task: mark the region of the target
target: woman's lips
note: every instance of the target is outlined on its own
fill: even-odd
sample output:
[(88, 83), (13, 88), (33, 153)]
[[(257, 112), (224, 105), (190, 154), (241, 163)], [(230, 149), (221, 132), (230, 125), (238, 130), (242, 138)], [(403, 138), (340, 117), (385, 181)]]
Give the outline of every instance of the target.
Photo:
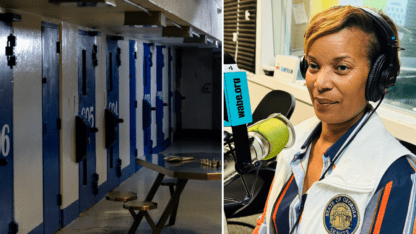
[(315, 98), (315, 102), (316, 101), (318, 105), (327, 106), (332, 105), (337, 103), (339, 102), (330, 99), (322, 98)]

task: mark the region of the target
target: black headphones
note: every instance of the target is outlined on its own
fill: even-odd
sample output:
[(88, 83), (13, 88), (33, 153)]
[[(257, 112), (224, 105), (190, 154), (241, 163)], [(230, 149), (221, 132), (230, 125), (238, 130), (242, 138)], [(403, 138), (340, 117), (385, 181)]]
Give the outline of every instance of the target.
[[(375, 32), (381, 46), (381, 53), (375, 60), (371, 68), (370, 69), (366, 85), (365, 96), (368, 101), (376, 102), (384, 95), (388, 93), (394, 85), (399, 74), (400, 70), (397, 61), (397, 50), (398, 50), (396, 37), (389, 25), (381, 16), (373, 11), (366, 8), (359, 8), (362, 10), (371, 18), (375, 28)], [(308, 68), (308, 63), (303, 55), (300, 62), (300, 73), (304, 79)]]

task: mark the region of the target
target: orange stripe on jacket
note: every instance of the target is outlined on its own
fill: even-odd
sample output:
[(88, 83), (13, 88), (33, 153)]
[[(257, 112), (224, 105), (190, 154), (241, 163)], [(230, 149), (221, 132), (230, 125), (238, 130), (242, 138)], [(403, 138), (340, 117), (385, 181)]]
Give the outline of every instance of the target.
[(413, 229), (412, 234), (416, 234), (416, 224), (415, 226), (416, 222), (416, 217), (415, 217)]
[(272, 184), (272, 185), (269, 190), (269, 192), (266, 202), (264, 209), (264, 211), (260, 219), (257, 219), (257, 225), (252, 234), (258, 234), (260, 229), (261, 224), (263, 223), (266, 215), (266, 210), (270, 195), (271, 191), (272, 191), (272, 187), (274, 183), (274, 177), (271, 184)]
[(275, 208), (274, 208), (275, 210), (273, 214), (273, 222), (276, 228), (276, 222), (275, 217), (279, 206), (281, 202), (281, 201), (285, 195), (285, 194), (289, 187), (294, 177), (294, 176), (293, 174), (286, 186), (282, 192), (278, 201), (276, 204)]
[(383, 195), (377, 218), (377, 220), (374, 229), (374, 234), (379, 234), (383, 220), (385, 212), (389, 197), (393, 182), (393, 180), (386, 185)]

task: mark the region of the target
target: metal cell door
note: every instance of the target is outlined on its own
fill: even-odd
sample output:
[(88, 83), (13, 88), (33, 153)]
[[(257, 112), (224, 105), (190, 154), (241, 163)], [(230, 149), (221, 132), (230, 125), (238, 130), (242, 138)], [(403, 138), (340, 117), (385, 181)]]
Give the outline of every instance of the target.
[(135, 170), (136, 166), (135, 165), (135, 157), (137, 156), (136, 135), (137, 135), (136, 128), (136, 111), (138, 104), (136, 98), (136, 61), (137, 57), (136, 46), (136, 42), (133, 40), (129, 40), (129, 71), (130, 83), (129, 81), (130, 89), (130, 145), (130, 163), (128, 171), (131, 175)]
[[(121, 64), (120, 56), (121, 54), (121, 50), (118, 46), (118, 40), (122, 37), (110, 36), (107, 35), (107, 51), (106, 55), (107, 65), (107, 109), (111, 110), (117, 122), (119, 119), (119, 67)], [(120, 184), (121, 170), (121, 160), (119, 157), (119, 130), (118, 123), (114, 126), (115, 134), (115, 141), (111, 146), (107, 148), (107, 178), (108, 190), (111, 190)], [(106, 129), (107, 127), (107, 118), (106, 121)]]
[(14, 206), (13, 195), (13, 130), (12, 115), (13, 111), (12, 107), (13, 89), (13, 75), (12, 68), (8, 66), (8, 56), (6, 56), (6, 47), (11, 47), (10, 42), (8, 38), (11, 34), (11, 23), (0, 21), (0, 43), (1, 47), (0, 52), (0, 98), (1, 102), (0, 109), (0, 212), (0, 233), (9, 233), (9, 226), (13, 220), (13, 204)]
[(169, 147), (171, 143), (172, 131), (173, 130), (172, 125), (171, 118), (172, 120), (172, 96), (173, 96), (171, 88), (172, 82), (172, 58), (171, 49), (169, 46), (168, 51), (168, 96), (168, 112), (167, 110), (168, 118), (168, 136), (164, 143), (165, 147), (165, 148)]
[(59, 102), (59, 52), (60, 48), (59, 39), (59, 25), (43, 22), (42, 23), (42, 100), (43, 132), (43, 180), (44, 228), (44, 233), (55, 233), (60, 227), (60, 206), (59, 202), (60, 190), (60, 133)]
[[(96, 51), (96, 46), (94, 45), (95, 37), (88, 32), (79, 30), (78, 37), (78, 82), (79, 104), (79, 110), (78, 115), (83, 116), (91, 123), (91, 127), (95, 127), (95, 69), (93, 59), (93, 55)], [(91, 134), (88, 140), (91, 145), (91, 149), (87, 157), (83, 160), (79, 162), (79, 195), (80, 213), (81, 213), (91, 206), (96, 203), (96, 196), (98, 193), (98, 176), (96, 173), (96, 139), (95, 134)]]
[(156, 124), (156, 128), (157, 140), (156, 145), (152, 150), (153, 153), (158, 153), (162, 151), (163, 149), (164, 136), (163, 129), (163, 111), (164, 107), (163, 92), (163, 67), (165, 66), (164, 61), (163, 48), (167, 48), (164, 46), (156, 46), (157, 61), (156, 72)]
[(151, 100), (150, 93), (151, 95), (151, 67), (153, 66), (152, 61), (152, 54), (149, 47), (153, 45), (149, 43), (143, 43), (144, 48), (143, 69), (143, 84), (144, 88), (143, 105), (143, 123), (144, 145), (144, 153), (148, 158), (152, 152), (151, 128)]

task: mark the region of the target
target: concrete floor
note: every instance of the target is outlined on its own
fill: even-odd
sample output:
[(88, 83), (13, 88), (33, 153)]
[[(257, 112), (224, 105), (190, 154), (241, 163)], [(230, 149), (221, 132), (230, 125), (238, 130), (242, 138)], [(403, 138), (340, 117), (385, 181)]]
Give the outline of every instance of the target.
[[(232, 224), (234, 225), (228, 225), (228, 234), (252, 234), (252, 233), (254, 229), (252, 229), (248, 227), (240, 225), (236, 225)], [(255, 215), (238, 218), (232, 218), (227, 220), (228, 222), (230, 221), (241, 222), (249, 224), (256, 226), (256, 219), (262, 214), (257, 214)]]
[[(222, 185), (221, 181), (207, 181), (189, 180), (181, 196), (175, 226), (165, 226), (162, 232), (164, 234), (190, 234), (199, 233), (203, 234), (214, 233), (222, 233)], [(82, 234), (105, 233), (116, 234), (127, 233), (133, 221), (131, 214), (127, 210), (122, 208), (122, 203), (108, 201), (104, 199), (80, 215), (81, 216), (69, 225), (56, 233), (59, 234), (68, 234), (77, 233)], [(157, 173), (146, 168), (142, 168), (114, 190), (124, 190), (136, 192), (138, 195), (138, 200), (144, 200), (145, 197), (157, 175)], [(179, 153), (204, 152), (210, 153), (217, 152), (221, 152), (222, 147), (221, 142), (215, 142), (205, 139), (194, 139), (179, 140), (163, 152), (164, 154)], [(170, 197), (169, 188), (161, 185), (153, 200), (159, 205), (157, 209), (148, 212), (156, 224), (164, 209), (167, 204)], [(136, 233), (152, 233), (151, 228), (145, 219), (143, 219)]]

